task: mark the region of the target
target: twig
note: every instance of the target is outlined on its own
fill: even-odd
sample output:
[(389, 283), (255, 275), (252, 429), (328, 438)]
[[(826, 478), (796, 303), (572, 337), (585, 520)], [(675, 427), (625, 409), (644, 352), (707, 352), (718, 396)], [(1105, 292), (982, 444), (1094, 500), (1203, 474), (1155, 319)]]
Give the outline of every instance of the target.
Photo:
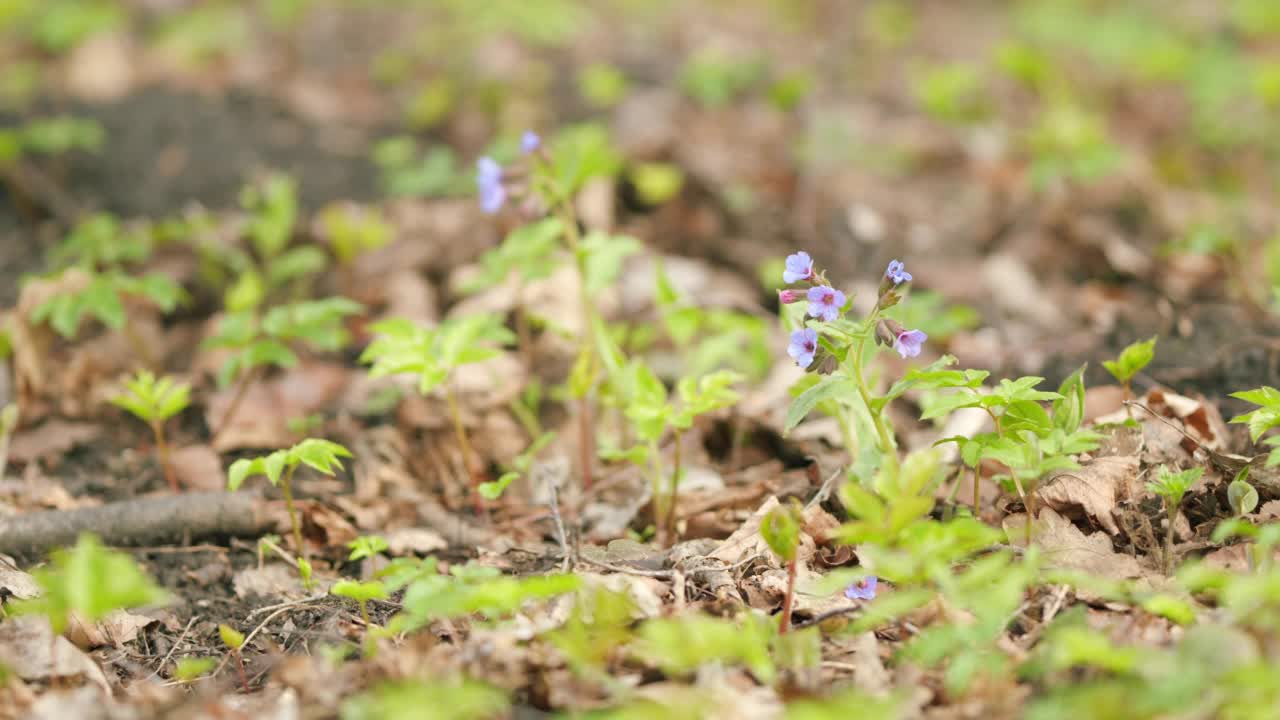
[(174, 496), (136, 499), (108, 504), (98, 507), (28, 513), (7, 518), (0, 526), (0, 553), (26, 557), (36, 556), (51, 548), (72, 545), (81, 533), (90, 532), (99, 536), (106, 545), (127, 546), (164, 544), (188, 538), (215, 536), (253, 536), (275, 529), (276, 520), (267, 503), (249, 494), (235, 493), (187, 493)]
[(794, 623), (790, 626), (794, 630), (798, 630), (820, 624), (830, 619), (859, 612), (864, 608), (860, 605), (847, 606), (830, 610), (803, 621)]
[(178, 638), (175, 641), (168, 652), (163, 658), (153, 673), (147, 678), (156, 677), (166, 665), (187, 635), (194, 624), (201, 616), (195, 614), (189, 621)]
[(549, 505), (557, 532), (557, 539), (560, 545), (563, 559), (563, 571), (568, 572), (573, 565), (575, 559), (570, 551), (564, 524), (560, 512), (556, 484), (553, 478), (548, 478), (546, 483), (549, 494)]
[(263, 607), (250, 612), (246, 619), (248, 621), (263, 613), (292, 607), (316, 601), (327, 597), (329, 593), (317, 593), (310, 596), (285, 602)]
[[(245, 639), (241, 646), (242, 648), (248, 646), (260, 631), (264, 629), (272, 620), (296, 607), (327, 596), (328, 595), (316, 595), (266, 608), (261, 608), (248, 616), (247, 620), (252, 618), (258, 612), (272, 608), (277, 608), (257, 626)], [(217, 677), (229, 662), (232, 653), (228, 653), (210, 676)]]
[(580, 557), (579, 561), (614, 571), (619, 573), (664, 579), (669, 579), (674, 576), (674, 572), (670, 570), (647, 570), (616, 565), (584, 557)]

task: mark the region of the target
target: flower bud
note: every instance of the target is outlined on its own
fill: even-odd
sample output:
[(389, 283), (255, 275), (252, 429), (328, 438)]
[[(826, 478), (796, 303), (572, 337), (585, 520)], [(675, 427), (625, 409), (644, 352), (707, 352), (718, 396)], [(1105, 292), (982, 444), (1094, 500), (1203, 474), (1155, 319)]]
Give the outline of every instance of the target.
[(780, 304), (791, 304), (806, 299), (806, 294), (798, 290), (790, 289), (778, 290), (778, 299)]

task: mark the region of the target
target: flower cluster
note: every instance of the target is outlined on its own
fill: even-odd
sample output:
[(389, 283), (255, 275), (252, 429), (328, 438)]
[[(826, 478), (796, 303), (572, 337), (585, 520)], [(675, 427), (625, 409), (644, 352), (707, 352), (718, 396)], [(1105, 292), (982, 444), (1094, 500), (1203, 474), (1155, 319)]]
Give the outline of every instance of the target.
[(849, 585), (844, 591), (845, 597), (851, 600), (858, 600), (869, 601), (875, 599), (878, 585), (878, 578), (874, 574), (863, 578)]
[[(491, 156), (483, 156), (477, 160), (476, 181), (481, 209), (486, 213), (491, 214), (498, 212), (504, 205), (511, 189), (511, 175)], [(541, 139), (534, 131), (526, 131), (522, 136), (520, 146), (523, 155), (530, 155), (541, 147)]]
[[(778, 290), (780, 304), (790, 304), (804, 300), (808, 302), (807, 315), (827, 323), (835, 322), (844, 311), (847, 301), (846, 295), (828, 284), (822, 274), (815, 271), (813, 260), (806, 252), (801, 251), (786, 257), (783, 281), (789, 284), (803, 283), (809, 285), (807, 291), (791, 288)], [(928, 335), (919, 330), (907, 330), (892, 320), (882, 319), (877, 325), (877, 338), (892, 346), (903, 358), (918, 356)], [(820, 348), (817, 330), (807, 327), (791, 332), (787, 352), (801, 368), (810, 368)], [(896, 289), (901, 284), (911, 282), (913, 278), (901, 261), (895, 259), (889, 263), (882, 280), (876, 311), (893, 306), (900, 299)]]

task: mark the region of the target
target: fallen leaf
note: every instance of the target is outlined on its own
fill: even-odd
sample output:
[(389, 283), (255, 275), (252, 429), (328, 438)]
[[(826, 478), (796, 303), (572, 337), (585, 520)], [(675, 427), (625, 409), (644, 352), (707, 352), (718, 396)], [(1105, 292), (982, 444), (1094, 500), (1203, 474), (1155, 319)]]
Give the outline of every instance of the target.
[(9, 460), (19, 463), (29, 463), (47, 456), (63, 454), (75, 447), (96, 440), (102, 433), (102, 427), (95, 423), (73, 422), (55, 418), (43, 423), (38, 427), (14, 433), (11, 439), (9, 450)]
[(299, 439), (289, 428), (289, 421), (325, 409), (342, 391), (351, 372), (339, 365), (323, 363), (311, 363), (291, 369), (272, 379), (255, 382), (250, 386), (229, 425), (220, 429), (227, 411), (237, 391), (236, 383), (216, 393), (209, 399), (206, 411), (206, 422), (213, 428), (220, 428), (212, 447), (219, 453), (248, 448), (254, 449), (288, 447)]
[(283, 563), (269, 563), (260, 568), (254, 566), (236, 572), (233, 578), (234, 593), (241, 598), (256, 596), (271, 598), (282, 596), (287, 597), (302, 597), (304, 592), (297, 569)]
[(137, 709), (124, 704), (117, 703), (100, 688), (95, 685), (83, 685), (79, 687), (64, 689), (55, 689), (42, 693), (38, 700), (27, 709), (23, 716), (29, 720), (63, 720), (74, 717), (78, 720), (133, 720), (140, 716)]
[(119, 32), (106, 32), (90, 36), (85, 42), (78, 44), (66, 59), (64, 81), (67, 92), (83, 100), (98, 103), (110, 102), (123, 97), (128, 93), (133, 83), (135, 75), (132, 59), (135, 54), (127, 35)]
[(97, 623), (86, 622), (77, 615), (73, 615), (64, 636), (82, 650), (91, 650), (99, 647), (108, 646), (116, 647), (135, 640), (140, 630), (159, 621), (153, 618), (130, 613), (123, 610), (116, 610), (107, 615), (104, 619)]
[(1115, 456), (1098, 458), (1077, 470), (1064, 472), (1057, 475), (1036, 492), (1038, 500), (1053, 509), (1068, 515), (1082, 513), (1091, 518), (1112, 535), (1119, 534), (1119, 529), (1112, 515), (1112, 510), (1117, 503), (1133, 497), (1139, 468), (1138, 458), (1134, 456)]
[(109, 682), (103, 672), (91, 658), (64, 637), (54, 635), (47, 619), (36, 616), (20, 616), (5, 620), (0, 626), (0, 664), (22, 679), (37, 681), (67, 681), (77, 678), (82, 678), (97, 685), (105, 692), (110, 692)]
[(383, 534), (388, 544), (388, 550), (391, 555), (397, 557), (411, 554), (426, 555), (435, 551), (444, 549), (449, 545), (444, 537), (430, 529), (418, 527), (396, 528)]
[(193, 445), (173, 449), (170, 453), (169, 461), (180, 486), (189, 490), (218, 491), (226, 487), (226, 479), (219, 456), (209, 445)]
[[(1104, 531), (1086, 535), (1067, 519), (1048, 507), (1040, 509), (1039, 517), (1033, 524), (1033, 536), (1035, 544), (1043, 551), (1047, 567), (1077, 570), (1112, 579), (1127, 579), (1144, 577), (1146, 573), (1135, 558), (1115, 552), (1110, 538)], [(1003, 527), (1014, 545), (1025, 546), (1025, 514), (1020, 513), (1003, 518)]]
[(11, 560), (4, 556), (0, 556), (0, 600), (14, 597), (20, 599), (29, 599), (39, 596), (42, 592), (40, 586), (31, 575), (19, 569)]

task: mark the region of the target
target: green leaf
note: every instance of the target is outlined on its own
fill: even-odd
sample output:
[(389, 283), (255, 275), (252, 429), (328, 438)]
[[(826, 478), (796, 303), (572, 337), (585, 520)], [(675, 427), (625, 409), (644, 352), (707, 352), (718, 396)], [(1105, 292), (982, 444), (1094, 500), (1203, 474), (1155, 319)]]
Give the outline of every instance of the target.
[(521, 473), (513, 471), (509, 471), (500, 476), (497, 480), (482, 483), (477, 486), (477, 490), (485, 499), (492, 500), (496, 500), (501, 497), (505, 490), (512, 482), (520, 477)]
[(799, 541), (800, 523), (799, 512), (793, 505), (785, 505), (773, 509), (761, 520), (760, 531), (761, 535), (771, 550), (786, 563), (795, 559)]
[(925, 390), (949, 387), (979, 387), (988, 375), (986, 371), (967, 370), (963, 371), (952, 371), (944, 369), (958, 362), (954, 355), (945, 355), (924, 368), (913, 368), (901, 379), (893, 384), (884, 396), (873, 400), (873, 409), (878, 410), (910, 390), (915, 389)]
[(613, 236), (598, 232), (592, 232), (582, 240), (579, 251), (583, 254), (585, 260), (586, 288), (588, 295), (593, 296), (605, 288), (613, 286), (621, 272), (623, 262), (627, 257), (640, 251), (641, 243), (633, 237), (619, 235)]
[(784, 425), (784, 433), (788, 432), (801, 422), (807, 414), (820, 403), (828, 400), (847, 401), (857, 395), (857, 386), (854, 381), (842, 375), (826, 375), (814, 385), (806, 390), (793, 400), (788, 410)]
[(337, 596), (345, 597), (358, 602), (366, 602), (374, 600), (385, 600), (388, 596), (388, 592), (383, 583), (376, 581), (361, 582), (350, 580), (339, 580), (330, 589), (330, 593)]
[(1230, 396), (1257, 405), (1265, 407), (1280, 407), (1280, 391), (1273, 387), (1268, 386), (1264, 386), (1253, 390), (1231, 393)]
[(300, 462), (324, 474), (333, 475), (335, 469), (342, 469), (341, 457), (352, 458), (351, 452), (341, 445), (327, 440), (307, 438), (293, 447), (288, 453), (292, 463)]
[(261, 466), (261, 460), (242, 459), (235, 460), (228, 469), (228, 490), (233, 491), (238, 490), (248, 476), (257, 472), (262, 472), (254, 465)]
[(1228, 486), (1228, 502), (1236, 516), (1242, 516), (1253, 512), (1258, 505), (1259, 497), (1257, 490), (1245, 480), (1249, 472), (1246, 466)]
[(1157, 337), (1153, 337), (1148, 340), (1133, 343), (1124, 349), (1116, 361), (1103, 361), (1104, 367), (1121, 383), (1128, 384), (1134, 375), (1143, 369), (1153, 360)]
[(1058, 390), (1061, 398), (1053, 402), (1053, 420), (1055, 425), (1069, 435), (1079, 429), (1083, 420), (1085, 405), (1085, 387), (1083, 376), (1087, 368), (1087, 364), (1080, 367), (1063, 381)]
[(225, 646), (233, 650), (237, 650), (243, 647), (245, 640), (245, 636), (241, 633), (228, 625), (224, 624), (219, 624), (218, 628), (220, 637)]

